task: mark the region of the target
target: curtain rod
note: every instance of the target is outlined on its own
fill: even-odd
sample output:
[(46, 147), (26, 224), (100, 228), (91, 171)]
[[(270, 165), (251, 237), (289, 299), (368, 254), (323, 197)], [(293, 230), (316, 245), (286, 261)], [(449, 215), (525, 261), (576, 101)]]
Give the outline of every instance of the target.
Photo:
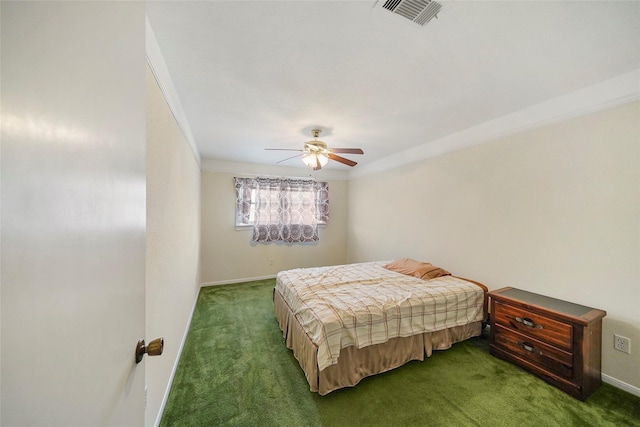
[(238, 177), (255, 178), (267, 178), (290, 179), (305, 180), (317, 182), (316, 178), (309, 176), (310, 177), (293, 176), (271, 175), (263, 174), (259, 175), (249, 174), (237, 174)]

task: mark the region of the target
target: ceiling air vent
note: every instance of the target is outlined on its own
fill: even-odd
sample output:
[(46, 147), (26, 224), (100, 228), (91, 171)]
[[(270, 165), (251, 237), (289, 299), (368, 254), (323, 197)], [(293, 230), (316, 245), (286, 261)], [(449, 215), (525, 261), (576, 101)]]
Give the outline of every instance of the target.
[(409, 20), (421, 26), (425, 26), (433, 17), (437, 17), (438, 13), (442, 7), (442, 4), (431, 0), (379, 0), (376, 4), (375, 8), (390, 12)]

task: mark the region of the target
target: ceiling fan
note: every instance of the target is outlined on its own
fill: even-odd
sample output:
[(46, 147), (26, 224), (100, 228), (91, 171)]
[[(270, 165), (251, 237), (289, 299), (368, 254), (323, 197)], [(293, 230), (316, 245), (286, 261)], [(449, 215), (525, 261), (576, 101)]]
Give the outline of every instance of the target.
[(352, 167), (358, 163), (337, 155), (334, 153), (349, 154), (364, 154), (363, 150), (359, 148), (328, 148), (326, 143), (317, 139), (322, 130), (314, 128), (311, 132), (314, 140), (306, 142), (303, 149), (289, 149), (267, 148), (265, 150), (292, 151), (297, 151), (301, 153), (277, 162), (280, 163), (298, 157), (302, 156), (302, 161), (309, 167), (315, 170), (319, 170), (327, 164), (330, 159)]

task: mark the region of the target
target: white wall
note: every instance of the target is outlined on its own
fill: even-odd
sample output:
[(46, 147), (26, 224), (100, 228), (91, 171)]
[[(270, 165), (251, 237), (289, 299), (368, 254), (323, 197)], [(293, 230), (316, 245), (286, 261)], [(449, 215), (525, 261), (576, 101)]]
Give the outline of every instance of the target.
[[(440, 265), (456, 274), (482, 281), (491, 289), (512, 286), (606, 310), (608, 314), (603, 323), (603, 373), (609, 382), (621, 381), (635, 392), (640, 391), (640, 251), (640, 105), (635, 102), (620, 107), (518, 134), (388, 171), (349, 181), (349, 262), (410, 257)], [(613, 350), (613, 332), (631, 337), (633, 354), (627, 355)]]
[(161, 357), (145, 358), (147, 394), (146, 425), (151, 426), (159, 420), (169, 386), (199, 289), (200, 203), (200, 166), (190, 146), (177, 123), (151, 70), (147, 68), (147, 184), (146, 299), (146, 342), (159, 337), (165, 337), (164, 353)]
[(1, 398), (3, 426), (70, 426), (143, 425), (144, 412), (144, 367), (135, 364), (133, 349), (144, 332), (145, 228), (145, 147), (144, 2), (8, 2), (2, 1), (2, 282), (2, 367)]
[[(277, 176), (306, 176), (309, 170), (298, 168), (287, 168), (277, 169), (251, 164), (235, 164), (230, 166), (219, 162), (215, 164), (205, 159), (203, 163), (202, 182), (202, 220), (201, 279), (204, 284), (212, 284), (241, 281), (274, 276), (278, 271), (301, 267), (342, 264), (347, 262), (347, 222), (348, 184), (345, 180), (319, 175), (318, 179), (329, 182), (330, 216), (329, 224), (320, 230), (320, 241), (312, 244), (252, 243), (250, 229), (235, 230), (235, 191), (233, 183), (233, 176), (266, 175), (274, 175), (274, 171), (282, 172)], [(234, 168), (238, 169), (237, 173), (227, 171)]]

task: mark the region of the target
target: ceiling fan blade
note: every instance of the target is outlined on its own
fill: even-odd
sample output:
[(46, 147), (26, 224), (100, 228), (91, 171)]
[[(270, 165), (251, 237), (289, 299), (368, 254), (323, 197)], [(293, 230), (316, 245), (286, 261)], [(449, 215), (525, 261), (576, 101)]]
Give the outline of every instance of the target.
[(265, 150), (272, 151), (297, 151), (301, 152), (304, 150), (300, 149), (295, 149), (277, 148), (265, 148)]
[(330, 151), (336, 153), (355, 154), (364, 154), (363, 150), (359, 148), (331, 148)]
[(357, 163), (357, 162), (344, 158), (345, 157), (338, 156), (332, 153), (328, 153), (328, 157), (333, 160), (344, 164), (352, 167), (358, 164)]
[(295, 155), (284, 159), (277, 162), (275, 163), (278, 164), (291, 159), (302, 156), (305, 153), (302, 153)]

